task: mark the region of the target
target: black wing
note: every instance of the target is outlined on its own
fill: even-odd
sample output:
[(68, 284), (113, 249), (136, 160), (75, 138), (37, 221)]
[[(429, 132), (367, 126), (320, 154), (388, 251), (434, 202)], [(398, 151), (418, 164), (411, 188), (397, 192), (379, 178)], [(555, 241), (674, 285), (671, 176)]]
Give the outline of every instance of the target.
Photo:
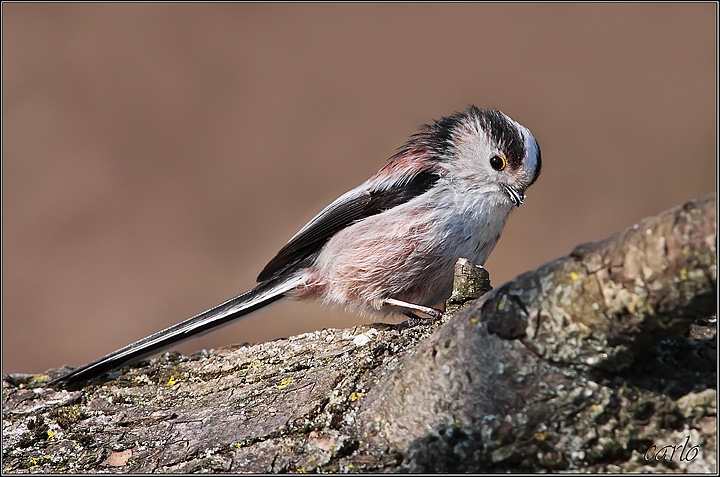
[(430, 189), (440, 179), (440, 173), (432, 170), (426, 170), (412, 176), (407, 180), (394, 183), (388, 187), (379, 189), (355, 189), (342, 196), (328, 206), (299, 231), (277, 254), (264, 268), (256, 280), (260, 282), (270, 279), (314, 254), (338, 231), (362, 219), (378, 214), (409, 201)]

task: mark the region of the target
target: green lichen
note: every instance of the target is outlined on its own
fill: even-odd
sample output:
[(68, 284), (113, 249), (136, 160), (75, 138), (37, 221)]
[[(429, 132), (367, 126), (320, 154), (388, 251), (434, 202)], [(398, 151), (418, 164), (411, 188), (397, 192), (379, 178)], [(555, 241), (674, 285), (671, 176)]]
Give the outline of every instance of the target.
[(59, 408), (52, 410), (49, 415), (61, 428), (67, 430), (75, 423), (88, 417), (86, 413), (80, 405), (72, 405)]

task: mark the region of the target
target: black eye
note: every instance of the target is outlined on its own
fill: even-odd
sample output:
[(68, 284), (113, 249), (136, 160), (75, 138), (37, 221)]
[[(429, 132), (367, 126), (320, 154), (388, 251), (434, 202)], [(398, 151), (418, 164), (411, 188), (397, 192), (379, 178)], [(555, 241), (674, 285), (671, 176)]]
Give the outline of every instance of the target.
[(502, 156), (494, 155), (490, 160), (490, 164), (493, 169), (497, 171), (499, 171), (503, 170), (506, 166), (506, 161)]

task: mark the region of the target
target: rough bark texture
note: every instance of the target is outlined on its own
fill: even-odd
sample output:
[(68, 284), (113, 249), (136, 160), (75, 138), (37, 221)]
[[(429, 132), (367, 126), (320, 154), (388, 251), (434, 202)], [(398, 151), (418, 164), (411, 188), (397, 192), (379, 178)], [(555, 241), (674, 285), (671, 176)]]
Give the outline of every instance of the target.
[[(5, 472), (163, 472), (226, 471), (230, 472), (507, 471), (567, 470), (586, 471), (671, 471), (716, 472), (716, 444), (716, 199), (714, 193), (646, 220), (601, 242), (582, 245), (567, 255), (520, 276), (454, 312), (441, 324), (398, 332), (386, 325), (319, 331), (272, 342), (201, 353), (188, 357), (170, 353), (113, 374), (110, 380), (90, 383), (78, 391), (44, 388), (49, 376), (13, 375), (3, 380), (3, 468)], [(483, 278), (465, 264), (458, 267), (458, 289), (483, 289)], [(463, 293), (454, 294), (451, 305), (460, 305)]]

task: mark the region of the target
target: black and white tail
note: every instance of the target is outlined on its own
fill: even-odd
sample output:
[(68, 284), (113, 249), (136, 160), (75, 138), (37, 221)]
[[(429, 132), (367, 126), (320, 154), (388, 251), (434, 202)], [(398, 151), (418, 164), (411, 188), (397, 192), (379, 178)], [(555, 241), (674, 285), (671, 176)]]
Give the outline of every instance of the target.
[(196, 337), (245, 316), (286, 296), (287, 292), (304, 282), (302, 276), (294, 275), (265, 282), (242, 294), (193, 317), (144, 338), (77, 368), (53, 380), (49, 384), (63, 383), (68, 384), (89, 380), (127, 364), (132, 363), (159, 352), (188, 339)]

